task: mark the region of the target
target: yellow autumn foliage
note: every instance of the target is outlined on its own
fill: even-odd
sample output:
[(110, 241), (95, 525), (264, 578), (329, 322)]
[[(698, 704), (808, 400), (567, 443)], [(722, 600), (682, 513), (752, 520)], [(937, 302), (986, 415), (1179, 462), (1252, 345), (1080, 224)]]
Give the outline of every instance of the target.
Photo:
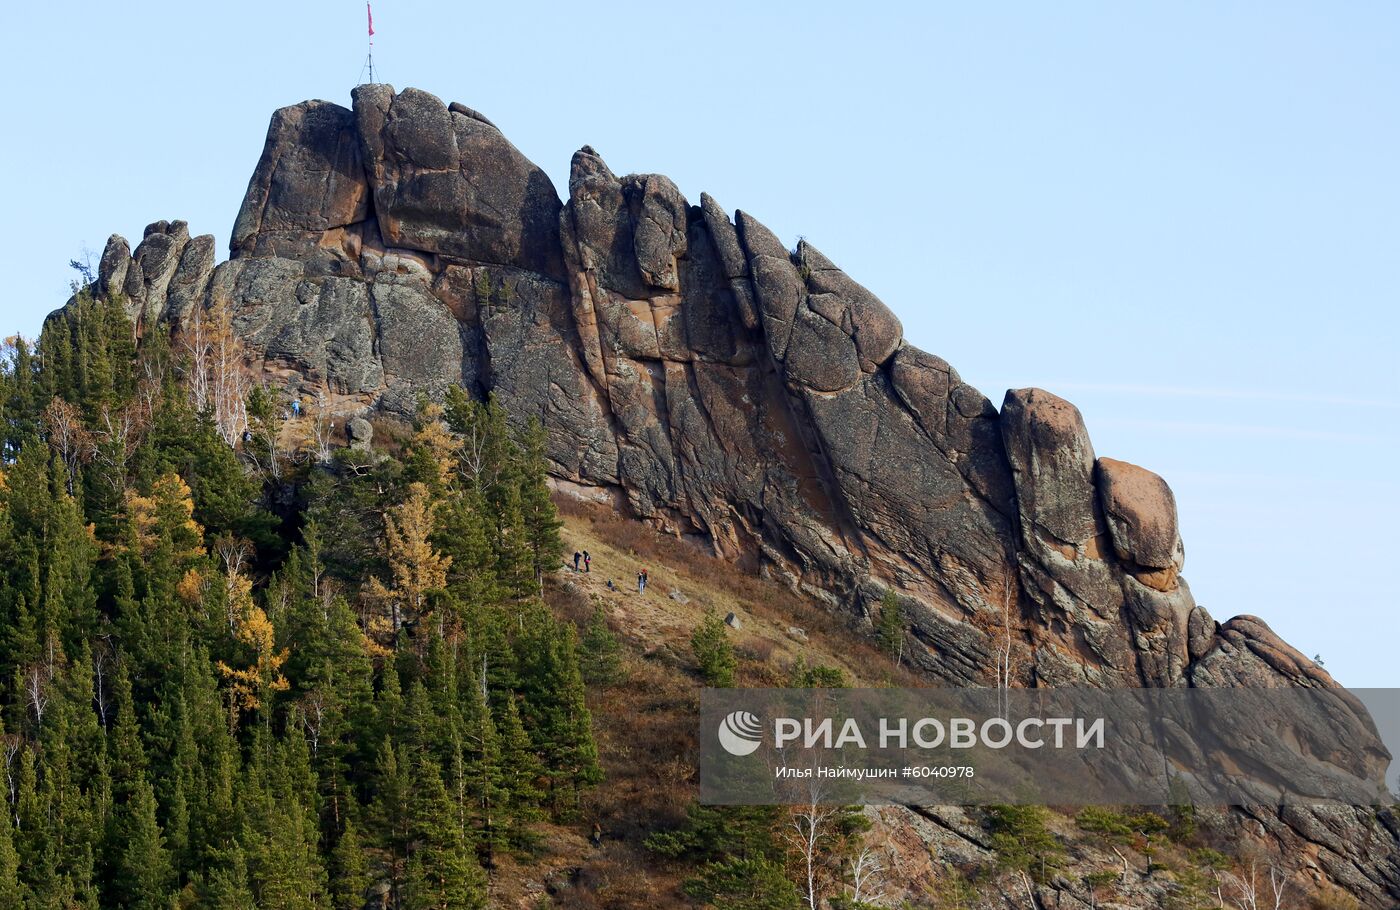
[(181, 600), (188, 605), (193, 606), (198, 604), (203, 598), (208, 586), (206, 577), (202, 571), (197, 568), (191, 568), (185, 574), (177, 585), (176, 591)]
[(276, 629), (267, 615), (254, 601), (251, 594), (251, 581), (242, 575), (234, 574), (229, 579), (228, 593), (231, 615), (235, 617), (234, 632), (235, 638), (253, 652), (253, 662), (248, 666), (237, 669), (220, 660), (216, 667), (228, 683), (230, 725), (235, 726), (240, 712), (257, 710), (272, 694), (289, 689), (289, 682), (280, 670), (290, 654), (287, 649), (276, 650)]
[(190, 488), (178, 474), (171, 473), (162, 476), (154, 482), (150, 496), (141, 496), (128, 489), (125, 499), (125, 513), (134, 530), (137, 543), (143, 555), (147, 555), (159, 546), (163, 532), (168, 535), (175, 548), (174, 555), (178, 562), (203, 555), (203, 528), (192, 518), (194, 505)]
[(450, 430), (442, 419), (444, 409), (440, 404), (428, 403), (421, 413), (421, 424), (413, 438), (413, 445), (429, 454), (437, 475), (438, 488), (444, 488), (449, 484), (456, 462), (456, 456), (461, 446), (461, 442)]
[(434, 506), (429, 488), (419, 481), (409, 486), (409, 494), (405, 501), (389, 510), (385, 517), (386, 554), (392, 574), (392, 587), (387, 586), (378, 578), (371, 578), (366, 595), (371, 602), (381, 606), (390, 619), (389, 631), (394, 635), (405, 620), (420, 617), (425, 609), (428, 593), (446, 586), (451, 557), (437, 552), (428, 540), (433, 530)]

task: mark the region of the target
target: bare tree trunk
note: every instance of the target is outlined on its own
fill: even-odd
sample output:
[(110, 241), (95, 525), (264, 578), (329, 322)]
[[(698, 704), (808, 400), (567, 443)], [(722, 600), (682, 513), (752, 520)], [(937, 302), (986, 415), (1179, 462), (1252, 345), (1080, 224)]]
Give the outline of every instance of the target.
[(819, 901), (817, 875), (819, 846), (826, 835), (826, 828), (834, 813), (834, 809), (821, 804), (821, 784), (814, 780), (809, 785), (810, 802), (799, 809), (794, 810), (790, 825), (792, 833), (788, 838), (802, 855), (805, 883), (804, 902), (809, 910), (817, 910)]
[(1040, 910), (1040, 906), (1035, 894), (1029, 875), (1022, 870), (1019, 875), (1028, 897), (1032, 910)]

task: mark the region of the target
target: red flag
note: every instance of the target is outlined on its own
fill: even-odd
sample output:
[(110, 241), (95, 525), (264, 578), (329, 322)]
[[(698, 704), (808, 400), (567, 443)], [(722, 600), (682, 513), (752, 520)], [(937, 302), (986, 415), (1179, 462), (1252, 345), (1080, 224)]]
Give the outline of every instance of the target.
[(368, 35), (372, 37), (375, 34), (373, 24), (372, 10), (368, 1), (366, 5), (368, 22)]

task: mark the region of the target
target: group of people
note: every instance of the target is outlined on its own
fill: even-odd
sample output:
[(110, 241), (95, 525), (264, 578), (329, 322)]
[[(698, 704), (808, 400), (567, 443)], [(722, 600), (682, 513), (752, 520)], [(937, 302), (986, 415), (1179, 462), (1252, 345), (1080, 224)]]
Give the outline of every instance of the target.
[[(573, 552), (573, 570), (576, 572), (591, 573), (591, 556), (587, 550)], [(649, 578), (648, 569), (642, 568), (637, 575), (637, 588), (639, 594), (644, 594)], [(610, 577), (606, 583), (607, 590), (618, 590)]]

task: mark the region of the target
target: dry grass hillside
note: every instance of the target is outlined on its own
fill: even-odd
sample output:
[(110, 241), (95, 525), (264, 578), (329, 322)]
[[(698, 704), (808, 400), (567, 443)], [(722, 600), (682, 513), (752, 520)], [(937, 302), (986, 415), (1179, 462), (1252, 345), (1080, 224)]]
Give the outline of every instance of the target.
[[(624, 649), (625, 682), (590, 692), (605, 781), (585, 797), (584, 817), (572, 826), (550, 828), (540, 855), (519, 863), (504, 862), (495, 877), (494, 902), (501, 907), (556, 906), (614, 908), (692, 905), (679, 886), (689, 870), (659, 861), (641, 846), (647, 834), (679, 824), (695, 794), (698, 698), (702, 685), (690, 652), (689, 638), (708, 610), (737, 616), (738, 628), (729, 630), (739, 661), (740, 686), (784, 685), (795, 661), (840, 668), (853, 685), (917, 685), (917, 680), (827, 614), (774, 582), (761, 579), (604, 508), (560, 498), (566, 553), (589, 551), (592, 571), (586, 574), (563, 566), (547, 583), (551, 606), (581, 627), (600, 603)], [(637, 592), (636, 576), (645, 567), (650, 579), (645, 595)], [(595, 822), (602, 837), (599, 847), (590, 843)]]
[[(868, 634), (779, 585), (707, 555), (694, 546), (617, 515), (606, 507), (558, 496), (566, 553), (587, 551), (592, 557), (589, 574), (563, 566), (547, 580), (547, 597), (555, 611), (582, 627), (600, 604), (623, 650), (623, 682), (589, 691), (605, 781), (584, 796), (582, 816), (568, 825), (548, 826), (535, 855), (503, 859), (492, 877), (493, 908), (644, 908), (700, 906), (681, 890), (694, 868), (655, 856), (642, 845), (646, 835), (680, 825), (696, 792), (697, 728), (701, 679), (688, 640), (708, 610), (738, 618), (729, 635), (739, 659), (738, 686), (786, 686), (795, 663), (838, 668), (852, 686), (920, 686), (922, 681), (875, 648)], [(1094, 833), (1069, 811), (1048, 813), (1046, 826), (1063, 848), (1063, 865), (1050, 882), (1034, 887), (1039, 907), (1133, 909), (1156, 907), (1218, 907), (1225, 873), (1206, 869), (1203, 847), (1238, 853), (1218, 813), (1199, 812), (1190, 838), (1175, 838), (1167, 832)], [(985, 813), (979, 810), (887, 807), (867, 810), (874, 825), (866, 838), (890, 864), (892, 884), (879, 906), (988, 910), (1028, 907), (1028, 880), (1000, 867)], [(1291, 896), (1296, 910), (1347, 910), (1360, 905), (1326, 885), (1296, 887)], [(1181, 883), (1195, 880), (1202, 904), (1181, 900)], [(1125, 810), (1105, 816), (1111, 826), (1144, 818)], [(651, 579), (644, 595), (637, 590), (636, 576), (645, 567)]]

